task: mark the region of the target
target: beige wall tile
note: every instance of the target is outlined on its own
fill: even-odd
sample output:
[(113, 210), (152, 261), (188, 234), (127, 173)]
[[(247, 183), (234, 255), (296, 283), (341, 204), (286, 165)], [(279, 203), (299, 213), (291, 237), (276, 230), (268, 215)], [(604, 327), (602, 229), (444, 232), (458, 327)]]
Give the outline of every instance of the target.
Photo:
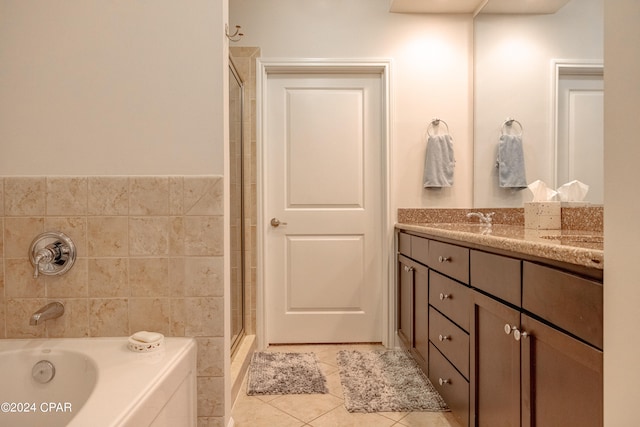
[(46, 193), (46, 211), (47, 215), (87, 215), (87, 195), (88, 190), (86, 177), (48, 177), (46, 180), (47, 195)]
[(4, 218), (4, 256), (8, 258), (25, 258), (29, 257), (29, 250), (32, 240), (44, 231), (44, 219), (32, 217), (19, 217), (17, 218)]
[(87, 258), (77, 258), (74, 264), (69, 271), (61, 275), (55, 276), (44, 276), (44, 280), (46, 285), (46, 295), (50, 298), (88, 298), (88, 289)]
[(129, 279), (130, 291), (132, 296), (169, 296), (169, 267), (168, 258), (131, 258), (129, 261)]
[(178, 256), (185, 254), (185, 238), (184, 217), (171, 217), (169, 220), (169, 252), (171, 255)]
[(224, 416), (224, 378), (218, 377), (197, 377), (198, 403), (198, 408), (197, 413), (199, 417), (208, 416)]
[(179, 336), (177, 337), (185, 336), (186, 326), (186, 306), (184, 298), (173, 298), (170, 300), (171, 310), (171, 332), (173, 336)]
[(93, 257), (116, 257), (127, 256), (129, 253), (129, 228), (128, 217), (87, 217), (87, 238), (88, 256)]
[(6, 298), (6, 309), (5, 313), (6, 319), (6, 338), (40, 338), (45, 337), (46, 330), (44, 324), (36, 326), (29, 325), (29, 321), (32, 314), (47, 304), (46, 298), (20, 298), (20, 299)]
[(169, 213), (172, 215), (184, 215), (184, 177), (169, 177)]
[(5, 314), (6, 308), (6, 301), (4, 297), (0, 297), (0, 339), (5, 338), (6, 338), (5, 328), (6, 322)]
[(129, 245), (130, 255), (134, 256), (157, 255), (169, 255), (169, 217), (129, 217)]
[(5, 258), (5, 281), (4, 285), (6, 297), (17, 298), (36, 298), (45, 297), (46, 293), (45, 280), (45, 276), (40, 276), (34, 279), (34, 268), (29, 260), (26, 257), (17, 259), (9, 258)]
[(197, 420), (197, 427), (224, 427), (224, 417), (198, 417)]
[[(223, 279), (224, 271), (223, 257), (186, 257), (181, 264), (184, 266), (183, 279), (182, 281), (171, 282), (174, 289), (173, 295), (180, 295), (190, 297), (222, 296), (224, 292), (224, 283)], [(183, 289), (175, 289), (180, 285)]]
[(0, 217), (3, 216), (4, 216), (4, 178), (0, 177)]
[(96, 258), (88, 260), (88, 296), (94, 298), (99, 297), (126, 297), (130, 296), (128, 258)]
[(77, 257), (87, 257), (87, 216), (75, 217), (49, 217), (45, 218), (44, 229), (47, 231), (55, 231), (62, 232), (70, 238), (76, 247)]
[(126, 177), (88, 177), (88, 214), (92, 215), (111, 216), (128, 215), (129, 211), (129, 179)]
[(168, 177), (131, 177), (129, 180), (129, 215), (169, 215), (169, 181)]
[(185, 248), (184, 246), (185, 255), (198, 256), (219, 256), (223, 255), (223, 217), (204, 216), (184, 217), (185, 233)]
[(201, 337), (196, 339), (198, 352), (197, 365), (198, 376), (224, 376), (224, 337)]
[(143, 330), (150, 331), (159, 332), (165, 335), (171, 335), (171, 317), (170, 300), (167, 298), (131, 298), (129, 301), (129, 310), (130, 334)]
[(6, 216), (40, 216), (45, 214), (46, 198), (46, 181), (44, 177), (4, 177), (4, 211)]
[(169, 289), (171, 297), (183, 297), (185, 294), (185, 258), (181, 257), (173, 257), (169, 259)]
[(79, 338), (89, 336), (89, 302), (85, 297), (80, 299), (55, 299), (64, 305), (64, 313), (61, 317), (45, 322), (46, 326), (47, 336), (51, 338), (59, 338), (66, 337)]
[(184, 325), (184, 332), (185, 336), (194, 337), (200, 337), (204, 336), (215, 337), (222, 337), (224, 332), (224, 317), (223, 308), (224, 310), (223, 298), (217, 297), (208, 297), (204, 298), (184, 298), (184, 314), (185, 318)]
[(90, 336), (95, 337), (122, 336), (128, 336), (129, 332), (128, 305), (128, 299), (89, 299), (89, 332)]
[(223, 179), (219, 177), (205, 177), (191, 176), (184, 178), (184, 211), (186, 215), (221, 215), (224, 213), (223, 196)]

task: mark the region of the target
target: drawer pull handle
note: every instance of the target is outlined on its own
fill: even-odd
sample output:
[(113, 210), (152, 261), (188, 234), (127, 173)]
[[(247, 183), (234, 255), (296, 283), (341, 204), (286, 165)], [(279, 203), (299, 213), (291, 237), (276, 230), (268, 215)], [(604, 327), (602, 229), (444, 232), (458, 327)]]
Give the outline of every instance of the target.
[(517, 329), (515, 329), (514, 332), (514, 337), (516, 341), (520, 341), (522, 338), (523, 340), (525, 339), (529, 336), (527, 332), (522, 332)]
[(439, 296), (440, 300), (444, 301), (446, 299), (450, 299), (450, 295), (448, 294), (440, 293)]
[(451, 384), (451, 383), (450, 379), (446, 379), (440, 378), (439, 379), (438, 381), (441, 386), (442, 386), (446, 384)]
[(449, 262), (451, 261), (451, 257), (441, 256), (439, 256), (438, 261), (441, 263)]
[(518, 327), (507, 324), (505, 324), (504, 328), (504, 332), (508, 335), (510, 335), (512, 331), (516, 331)]
[(439, 337), (439, 341), (443, 341), (450, 340), (450, 337), (446, 335), (441, 335), (440, 333)]

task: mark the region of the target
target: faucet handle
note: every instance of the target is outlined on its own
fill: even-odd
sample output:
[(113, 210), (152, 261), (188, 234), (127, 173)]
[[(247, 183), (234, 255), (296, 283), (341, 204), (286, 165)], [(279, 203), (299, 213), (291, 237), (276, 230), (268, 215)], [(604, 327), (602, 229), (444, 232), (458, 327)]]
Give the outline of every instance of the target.
[(76, 255), (76, 249), (74, 244), (70, 238), (61, 232), (46, 232), (36, 237), (33, 241), (29, 251), (31, 262), (35, 268), (34, 273), (34, 278), (38, 277), (40, 273), (47, 275), (59, 275), (65, 273), (71, 268), (75, 261)]

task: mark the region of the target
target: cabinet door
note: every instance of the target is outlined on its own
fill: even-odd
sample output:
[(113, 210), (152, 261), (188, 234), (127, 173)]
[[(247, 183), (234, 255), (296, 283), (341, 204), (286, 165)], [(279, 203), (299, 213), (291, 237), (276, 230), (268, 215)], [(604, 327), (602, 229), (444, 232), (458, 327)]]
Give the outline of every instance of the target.
[(398, 268), (397, 293), (398, 303), (397, 332), (400, 339), (405, 348), (409, 349), (413, 348), (413, 303), (414, 263), (409, 259), (399, 254), (398, 259)]
[(414, 267), (414, 296), (413, 300), (414, 306), (414, 320), (413, 351), (416, 361), (428, 375), (429, 334), (429, 294), (428, 290), (429, 284), (429, 272), (427, 267), (417, 264)]
[(514, 339), (510, 328), (506, 334), (504, 328), (520, 327), (520, 315), (519, 311), (475, 291), (472, 294), (471, 331), (470, 400), (472, 421), (470, 425), (476, 427), (518, 427), (520, 423), (520, 343)]
[(560, 426), (567, 427), (599, 427), (603, 425), (603, 352), (584, 343), (562, 332), (541, 323), (523, 314), (521, 322), (522, 330), (527, 333), (522, 339), (522, 427), (533, 427)]

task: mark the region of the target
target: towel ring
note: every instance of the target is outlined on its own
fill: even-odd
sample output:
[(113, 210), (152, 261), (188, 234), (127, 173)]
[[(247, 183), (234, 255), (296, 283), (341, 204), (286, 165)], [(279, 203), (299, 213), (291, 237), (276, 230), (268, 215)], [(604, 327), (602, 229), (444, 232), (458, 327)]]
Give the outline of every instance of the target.
[(506, 128), (510, 128), (514, 126), (513, 125), (515, 122), (520, 128), (520, 133), (516, 135), (518, 136), (522, 136), (523, 132), (523, 127), (521, 123), (517, 120), (511, 118), (507, 118), (503, 123), (501, 129), (501, 134), (504, 135), (506, 134)]
[(427, 130), (427, 134), (430, 136), (435, 136), (430, 133), (430, 129), (434, 129), (435, 131), (435, 128), (440, 126), (441, 122), (446, 128), (446, 134), (449, 134), (449, 129), (447, 124), (445, 121), (438, 118), (433, 118), (435, 119), (432, 119), (428, 126)]

